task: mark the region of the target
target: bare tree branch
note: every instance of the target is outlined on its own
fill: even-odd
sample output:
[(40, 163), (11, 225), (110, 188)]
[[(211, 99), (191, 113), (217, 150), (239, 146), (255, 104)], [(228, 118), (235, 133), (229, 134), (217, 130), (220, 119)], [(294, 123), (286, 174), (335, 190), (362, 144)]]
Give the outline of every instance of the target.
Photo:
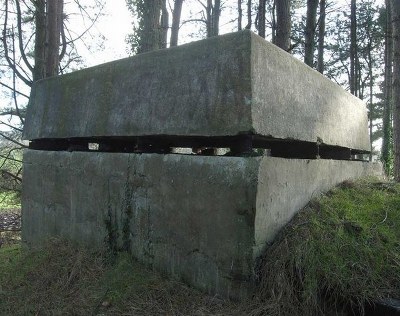
[[(12, 115), (10, 116), (18, 115), (15, 110), (16, 109), (7, 109), (5, 110), (1, 112), (0, 111), (0, 116), (7, 116)], [(22, 111), (21, 109), (21, 114), (24, 113), (23, 109)]]
[(27, 148), (29, 147), (25, 145), (16, 140), (11, 137), (8, 136), (2, 132), (0, 132), (0, 136), (9, 141), (23, 148)]
[(20, 2), (21, 1), (17, 0), (15, 2), (17, 10), (17, 26), (19, 37), (18, 35), (19, 43), (19, 48), (21, 56), (26, 65), (30, 71), (33, 71), (33, 67), (32, 66), (28, 60), (26, 55), (25, 53), (25, 49), (23, 44), (22, 27), (22, 15), (20, 6)]
[(62, 23), (61, 32), (61, 36), (62, 48), (59, 57), (60, 62), (64, 57), (66, 52), (67, 46), (67, 42), (65, 32), (65, 25), (66, 24)]
[(29, 96), (17, 90), (14, 90), (14, 88), (0, 81), (0, 85), (14, 92), (20, 94), (18, 95), (24, 96), (24, 97), (29, 99)]
[[(21, 115), (18, 105), (17, 97), (15, 92), (16, 88), (16, 75), (14, 71), (13, 74), (13, 95), (14, 103), (17, 115), (20, 120), (22, 124), (24, 124), (24, 120)], [(15, 43), (14, 36), (13, 34), (12, 40), (13, 38), (13, 59), (14, 65), (16, 60), (15, 55)], [(14, 34), (14, 32), (12, 33)]]
[[(90, 31), (101, 15), (102, 12), (105, 4), (102, 2), (99, 10), (97, 15), (92, 19), (91, 20), (91, 24), (86, 28), (84, 32), (83, 32), (77, 37), (73, 39), (71, 37), (71, 40), (66, 42), (67, 45), (79, 40)], [(74, 2), (77, 4), (81, 12), (85, 12), (86, 16), (90, 17), (90, 14), (83, 8), (79, 2), (80, 1), (75, 0)]]
[(4, 125), (20, 132), (24, 131), (23, 130), (17, 127), (10, 124), (6, 123), (5, 122), (0, 120), (0, 124)]
[(190, 20), (186, 20), (182, 22), (180, 27), (182, 27), (184, 24), (194, 22), (201, 22), (206, 24), (208, 22), (204, 19), (188, 19)]
[(8, 49), (7, 38), (7, 34), (8, 14), (8, 0), (5, 0), (5, 15), (3, 27), (3, 33), (2, 40), (4, 48), (4, 55), (9, 67), (13, 70), (13, 71), (26, 85), (31, 86), (32, 82), (27, 78), (22, 75), (19, 71), (16, 66), (13, 62), (9, 55)]
[(22, 182), (22, 178), (16, 175), (15, 175), (8, 171), (3, 169), (4, 170), (0, 170), (1, 176), (3, 177), (7, 177), (11, 178), (16, 181), (21, 182)]
[(20, 160), (13, 158), (8, 155), (6, 155), (0, 154), (0, 158), (2, 158), (13, 161), (18, 163), (22, 163), (22, 160)]

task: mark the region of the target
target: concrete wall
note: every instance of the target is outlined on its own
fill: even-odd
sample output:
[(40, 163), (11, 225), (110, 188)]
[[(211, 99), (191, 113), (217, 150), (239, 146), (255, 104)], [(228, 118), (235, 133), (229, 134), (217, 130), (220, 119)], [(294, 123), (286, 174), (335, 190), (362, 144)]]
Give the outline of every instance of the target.
[(254, 130), (261, 135), (272, 135), (277, 138), (290, 138), (346, 147), (354, 149), (362, 149), (370, 151), (369, 139), (367, 129), (368, 124), (365, 104), (357, 98), (313, 69), (276, 46), (268, 43), (260, 37), (252, 33), (251, 67), (252, 77), (252, 111)]
[(321, 192), (326, 192), (338, 184), (346, 180), (362, 178), (367, 176), (382, 177), (383, 172), (380, 164), (357, 161), (289, 159), (266, 157), (261, 160), (259, 169), (256, 213), (255, 222), (255, 256), (260, 255), (264, 249), (266, 244), (272, 242), (275, 236), (286, 223), (313, 198), (318, 197)]
[(346, 179), (359, 177), (370, 173), (367, 163), (359, 162), (316, 160), (294, 160), (266, 157), (210, 157), (186, 155), (173, 155), (72, 152), (58, 152), (26, 150), (24, 156), (23, 209), (23, 239), (30, 244), (37, 244), (50, 236), (61, 236), (92, 247), (108, 247), (127, 248), (141, 261), (160, 271), (210, 293), (236, 298), (246, 297), (251, 290), (253, 279), (254, 260), (265, 246), (291, 217), (313, 197)]
[(40, 81), (34, 84), (24, 131), (24, 139), (86, 137), (160, 135), (199, 136), (226, 136), (244, 133), (253, 133), (270, 137), (316, 142), (369, 151), (370, 147), (368, 136), (366, 107), (361, 101), (297, 59), (251, 32), (249, 30), (211, 38), (170, 49), (155, 51), (68, 74)]
[[(22, 206), (24, 240), (31, 244), (37, 244), (51, 236), (60, 236), (94, 247), (107, 247), (112, 250), (125, 249), (146, 264), (213, 294), (236, 298), (245, 297), (252, 289), (254, 274), (254, 260), (282, 227), (313, 197), (344, 180), (371, 174), (371, 163), (352, 161), (289, 159), (266, 157), (242, 157), (175, 155), (53, 151), (57, 150), (89, 150), (83, 146), (74, 146), (75, 137), (96, 143), (98, 137), (111, 143), (124, 137), (130, 142), (141, 136), (231, 136), (242, 134), (259, 135), (257, 142), (272, 138), (312, 142), (344, 147), (350, 156), (350, 149), (369, 151), (366, 109), (362, 102), (293, 57), (249, 31), (242, 31), (164, 50), (160, 50), (37, 82), (33, 86), (24, 129), (24, 138), (28, 140), (42, 140), (45, 147), (32, 147), (50, 151), (26, 150), (24, 154), (24, 172)], [(302, 142), (285, 142), (285, 146), (302, 150)], [(188, 148), (197, 146), (186, 142)]]

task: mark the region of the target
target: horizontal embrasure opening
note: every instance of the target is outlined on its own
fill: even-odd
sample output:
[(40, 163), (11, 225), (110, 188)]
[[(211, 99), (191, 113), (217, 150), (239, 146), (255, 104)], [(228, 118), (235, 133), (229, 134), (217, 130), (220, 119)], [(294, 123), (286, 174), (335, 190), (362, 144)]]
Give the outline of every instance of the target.
[(158, 136), (118, 137), (64, 138), (66, 139), (39, 139), (30, 141), (29, 148), (35, 150), (58, 151), (75, 151), (133, 153), (155, 153), (166, 154), (171, 153), (214, 156), (259, 156), (263, 155), (275, 157), (303, 159), (324, 159), (347, 160), (367, 160), (364, 156), (370, 152), (357, 150), (344, 147), (287, 139), (281, 139), (256, 135), (247, 135), (243, 135), (216, 137), (192, 136)]

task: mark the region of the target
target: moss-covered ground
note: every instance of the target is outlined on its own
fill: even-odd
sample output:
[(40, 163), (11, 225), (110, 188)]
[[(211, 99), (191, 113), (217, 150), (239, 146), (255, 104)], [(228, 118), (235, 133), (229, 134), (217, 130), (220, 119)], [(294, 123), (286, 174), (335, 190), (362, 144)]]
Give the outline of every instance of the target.
[(400, 185), (372, 180), (355, 182), (348, 182), (313, 201), (294, 218), (266, 250), (257, 267), (258, 283), (254, 298), (242, 303), (228, 301), (208, 296), (175, 281), (168, 280), (142, 266), (125, 253), (120, 253), (111, 264), (108, 257), (101, 253), (85, 250), (59, 240), (51, 241), (41, 249), (26, 249), (20, 245), (9, 246), (0, 248), (0, 315), (292, 315), (337, 315), (342, 312), (346, 315), (352, 310), (361, 314), (366, 303), (387, 297), (400, 298)]

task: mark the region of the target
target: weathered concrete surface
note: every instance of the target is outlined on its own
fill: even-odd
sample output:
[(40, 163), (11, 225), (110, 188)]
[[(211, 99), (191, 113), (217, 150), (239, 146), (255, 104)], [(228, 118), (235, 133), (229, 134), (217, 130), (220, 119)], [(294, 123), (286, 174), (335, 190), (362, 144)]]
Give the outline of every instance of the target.
[(240, 157), (140, 154), (37, 151), (27, 149), (24, 154), (24, 175), (22, 204), (23, 228), (23, 239), (31, 244), (37, 244), (49, 236), (60, 236), (95, 247), (107, 246), (130, 249), (135, 257), (157, 269), (213, 294), (238, 298), (246, 296), (251, 289), (253, 282), (254, 261), (265, 245), (294, 214), (307, 203), (310, 198), (346, 179), (359, 177), (371, 173), (370, 164), (361, 162), (318, 160), (302, 160), (265, 157)]
[(165, 135), (194, 136), (227, 136), (242, 133), (252, 133), (279, 138), (290, 138), (303, 141), (318, 142), (361, 150), (370, 150), (367, 128), (366, 106), (358, 99), (287, 53), (249, 31), (243, 31), (208, 39), (169, 49), (152, 52), (37, 82), (33, 88), (24, 130), (24, 139), (118, 136)]
[(367, 176), (373, 176), (381, 178), (383, 173), (381, 164), (375, 163), (338, 160), (320, 160), (286, 159), (267, 157), (260, 161), (258, 179), (255, 225), (255, 256), (260, 255), (265, 246), (265, 242), (270, 243), (282, 227), (301, 209), (314, 197), (318, 197), (321, 192), (326, 192), (344, 180), (355, 179)]

